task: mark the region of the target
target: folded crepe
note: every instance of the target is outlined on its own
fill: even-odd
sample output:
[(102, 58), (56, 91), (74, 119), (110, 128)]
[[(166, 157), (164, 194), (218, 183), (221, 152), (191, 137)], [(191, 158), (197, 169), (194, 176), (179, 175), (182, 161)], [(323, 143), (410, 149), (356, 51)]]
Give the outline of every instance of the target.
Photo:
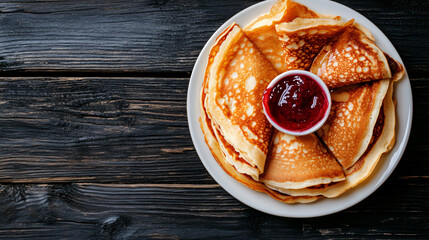
[(395, 141), (395, 106), (392, 99), (393, 87), (393, 82), (391, 82), (383, 103), (380, 113), (377, 118), (376, 124), (373, 130), (371, 139), (368, 147), (365, 152), (356, 163), (345, 171), (346, 178), (342, 181), (318, 186), (299, 189), (276, 188), (277, 191), (292, 196), (322, 196), (330, 198), (336, 197), (367, 179), (376, 167), (383, 154), (391, 150)]
[(278, 74), (271, 65), (246, 36), (237, 24), (232, 24), (219, 37), (210, 54), (209, 66), (206, 73), (207, 82), (204, 90), (206, 94), (205, 105), (208, 116), (211, 120), (217, 137), (221, 148), (227, 160), (240, 172), (251, 176), (256, 180), (263, 171), (272, 131), (272, 127), (264, 115), (261, 101), (263, 92), (269, 83)]
[(345, 180), (345, 176), (342, 168), (331, 154), (325, 148), (318, 139), (315, 134), (311, 134), (303, 136), (293, 136), (277, 131), (274, 136), (266, 164), (265, 171), (260, 180), (269, 187), (275, 190), (280, 189), (298, 189)]
[[(401, 78), (404, 72), (403, 66), (382, 51), (373, 43), (374, 39), (367, 30), (352, 20), (348, 22), (340, 21), (339, 17), (319, 15), (300, 4), (288, 0), (280, 0), (272, 7), (271, 12), (260, 16), (243, 30), (236, 24), (232, 24), (219, 36), (210, 52), (201, 95), (201, 127), (207, 144), (215, 159), (226, 173), (249, 188), (265, 193), (278, 200), (288, 203), (302, 203), (311, 202), (323, 197), (335, 197), (368, 178), (383, 154), (392, 148), (395, 137), (395, 107), (392, 99), (393, 83)], [(332, 90), (332, 111), (325, 125), (316, 134), (294, 137), (274, 130), (263, 114), (261, 102), (263, 92), (268, 84), (277, 74), (292, 69), (301, 69), (310, 70), (320, 76)]]
[(319, 18), (312, 19), (306, 18), (297, 18), (292, 21), (287, 23), (283, 23), (276, 25), (276, 31), (282, 44), (282, 46), (284, 53), (284, 58), (286, 62), (287, 70), (299, 69), (308, 70), (312, 64), (313, 60), (324, 46), (327, 43), (337, 34), (342, 31), (348, 26), (353, 24), (353, 20), (346, 22), (340, 20)]
[(343, 88), (334, 90), (331, 94), (332, 102), (332, 106), (330, 114), (326, 122), (317, 133), (326, 145), (345, 169), (349, 168), (357, 162), (364, 153), (368, 147), (373, 134), (373, 130), (375, 126), (381, 107), (390, 83), (389, 79), (384, 80), (369, 82), (362, 85)]
[(373, 38), (368, 31), (360, 31), (364, 29), (361, 25), (359, 30), (354, 26), (350, 26), (333, 40), (325, 45), (312, 64), (310, 71), (319, 76), (326, 84), (331, 89), (368, 81), (384, 79), (393, 77), (389, 66), (389, 62), (385, 55), (371, 39)]
[(280, 0), (274, 4), (270, 12), (261, 16), (244, 28), (244, 32), (248, 37), (266, 57), (272, 64), (278, 73), (284, 72), (291, 69), (288, 65), (283, 47), (275, 28), (275, 25), (284, 22), (289, 22), (297, 18), (316, 18), (320, 16), (305, 6), (290, 0)]
[[(244, 35), (242, 31), (236, 24), (231, 24), (218, 38), (215, 45), (211, 50), (201, 93), (201, 116), (200, 121), (205, 140), (213, 156), (224, 171), (239, 182), (252, 189), (266, 193), (277, 200), (289, 203), (305, 203), (317, 200), (319, 196), (307, 196), (293, 197), (270, 189), (258, 181), (260, 171), (257, 164), (252, 165), (234, 144), (228, 140), (242, 136), (238, 145), (253, 144), (253, 151), (262, 151), (265, 156), (262, 162), (262, 173), (264, 165), (272, 130), (263, 113), (260, 104), (262, 93), (268, 83), (277, 73), (271, 67), (270, 63), (266, 61), (258, 50), (254, 48)], [(246, 109), (242, 111), (234, 111), (239, 108), (231, 109), (233, 105), (224, 100), (226, 90), (228, 98), (234, 97), (235, 104)], [(247, 138), (247, 131), (252, 131), (251, 139)], [(230, 90), (230, 85), (237, 90)], [(235, 91), (230, 96), (229, 91)], [(247, 57), (241, 58), (244, 53)], [(251, 80), (253, 75), (256, 81)], [(256, 162), (260, 160), (252, 159)]]
[(256, 181), (248, 175), (240, 172), (232, 165), (230, 163), (227, 159), (219, 144), (219, 141), (216, 136), (215, 132), (217, 129), (213, 127), (212, 123), (209, 117), (208, 117), (205, 105), (205, 100), (207, 96), (204, 90), (201, 93), (202, 102), (201, 100), (201, 116), (200, 121), (205, 140), (213, 156), (217, 162), (226, 173), (233, 178), (242, 184), (249, 188), (257, 191), (266, 193), (273, 198), (280, 201), (291, 204), (294, 203), (307, 203), (315, 201), (322, 196), (292, 196), (285, 194), (279, 192), (268, 188), (267, 186), (260, 182)]

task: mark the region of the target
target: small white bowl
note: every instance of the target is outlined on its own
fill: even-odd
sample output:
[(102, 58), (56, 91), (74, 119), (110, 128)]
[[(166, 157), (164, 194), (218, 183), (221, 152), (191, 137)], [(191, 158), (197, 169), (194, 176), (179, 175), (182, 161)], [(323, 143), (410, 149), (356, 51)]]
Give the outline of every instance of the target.
[(325, 94), (328, 102), (328, 106), (325, 111), (323, 118), (313, 126), (311, 128), (301, 131), (295, 131), (286, 129), (276, 123), (276, 122), (266, 111), (264, 101), (262, 103), (265, 116), (266, 116), (269, 121), (275, 128), (284, 133), (292, 135), (300, 136), (309, 134), (316, 131), (325, 123), (328, 118), (330, 111), (332, 105), (330, 92), (328, 88), (324, 82), (316, 75), (308, 71), (302, 70), (291, 70), (280, 74), (271, 81), (267, 88), (268, 89), (273, 87), (280, 80), (288, 76), (295, 75), (303, 75), (308, 77), (314, 80), (318, 83), (322, 90)]

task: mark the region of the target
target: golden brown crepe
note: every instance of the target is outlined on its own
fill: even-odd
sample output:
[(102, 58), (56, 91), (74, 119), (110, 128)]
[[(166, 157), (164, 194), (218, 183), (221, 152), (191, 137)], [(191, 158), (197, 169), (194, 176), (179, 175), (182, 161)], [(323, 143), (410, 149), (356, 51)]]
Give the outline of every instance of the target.
[(257, 181), (245, 174), (241, 173), (232, 165), (226, 160), (225, 155), (222, 151), (219, 145), (219, 142), (215, 135), (216, 128), (213, 128), (211, 121), (207, 114), (205, 104), (206, 95), (203, 90), (201, 93), (202, 100), (201, 111), (201, 116), (200, 120), (201, 126), (206, 142), (213, 156), (217, 162), (227, 174), (247, 187), (254, 190), (265, 193), (277, 200), (287, 203), (307, 203), (315, 201), (321, 197), (319, 196), (298, 196), (296, 197), (281, 193), (270, 189), (262, 183)]
[[(288, 203), (305, 203), (314, 201), (322, 197), (335, 197), (368, 178), (383, 154), (391, 149), (395, 140), (395, 107), (392, 99), (393, 83), (402, 77), (404, 69), (400, 63), (381, 51), (374, 43), (374, 39), (369, 31), (352, 20), (348, 22), (341, 21), (339, 17), (317, 14), (306, 7), (290, 0), (279, 0), (267, 14), (262, 15), (242, 30), (237, 24), (233, 24), (223, 31), (216, 41), (210, 52), (201, 95), (201, 127), (207, 144), (215, 159), (226, 173), (249, 188), (265, 193), (278, 200)], [(273, 130), (263, 113), (262, 104), (262, 94), (269, 82), (279, 73), (293, 69), (303, 69), (310, 70), (319, 75), (332, 90), (332, 108), (328, 120), (317, 133), (304, 136), (292, 136)]]
[(272, 64), (279, 73), (292, 69), (288, 65), (286, 56), (280, 40), (274, 25), (285, 22), (289, 22), (297, 18), (315, 18), (320, 17), (316, 13), (310, 10), (306, 7), (290, 0), (279, 0), (272, 8), (270, 12), (261, 16), (244, 28), (244, 32), (249, 38), (260, 50)]
[(332, 182), (337, 182), (345, 179), (344, 173), (342, 168), (331, 154), (325, 148), (320, 142), (315, 134), (311, 134), (303, 136), (293, 136), (277, 131), (274, 136), (265, 168), (265, 172), (261, 177), (261, 181), (271, 188), (299, 189), (322, 184), (328, 184)]
[(213, 49), (211, 56), (212, 61), (207, 73), (207, 85), (205, 90), (207, 95), (206, 102), (207, 113), (218, 132), (217, 137), (225, 140), (220, 142), (222, 150), (226, 155), (229, 162), (241, 172), (248, 174), (257, 180), (259, 175), (263, 171), (271, 135), (272, 127), (263, 113), (261, 100), (263, 92), (269, 83), (277, 74), (270, 64), (253, 44), (248, 39), (238, 25), (234, 24), (221, 35)]
[(382, 110), (378, 116), (376, 125), (373, 130), (371, 141), (366, 151), (354, 165), (345, 171), (346, 177), (344, 181), (333, 183), (326, 185), (321, 185), (317, 187), (298, 189), (291, 189), (277, 188), (277, 191), (294, 196), (319, 196), (321, 195), (330, 198), (336, 197), (367, 179), (376, 167), (378, 162), (384, 153), (390, 151), (394, 144), (395, 140), (395, 106), (392, 99), (393, 87), (393, 83), (391, 83), (383, 103)]
[(314, 60), (310, 71), (319, 76), (326, 84), (331, 89), (368, 81), (384, 79), (392, 77), (388, 61), (384, 54), (367, 35), (353, 26), (349, 27), (334, 40), (324, 46), (322, 50)]
[(287, 70), (299, 69), (304, 70), (308, 70), (310, 67), (314, 59), (327, 42), (338, 33), (342, 31), (347, 26), (353, 24), (353, 20), (346, 22), (334, 19), (327, 19), (317, 18), (313, 19), (305, 18), (297, 18), (292, 21), (287, 23), (283, 23), (276, 25), (276, 31), (282, 44), (282, 47), (284, 51), (284, 57)]
[(318, 134), (326, 145), (345, 169), (349, 168), (361, 157), (366, 150), (371, 139), (373, 131), (381, 106), (389, 85), (389, 79), (384, 80), (369, 82), (362, 85), (335, 90), (331, 93), (332, 103), (331, 113), (326, 123), (318, 130)]
[[(294, 197), (269, 189), (263, 184), (255, 180), (260, 175), (252, 176), (251, 165), (241, 157), (240, 153), (236, 151), (234, 147), (229, 143), (221, 132), (219, 126), (215, 124), (210, 115), (208, 105), (212, 103), (209, 98), (210, 90), (209, 85), (210, 77), (217, 73), (213, 69), (217, 60), (217, 56), (226, 47), (225, 42), (234, 42), (230, 39), (236, 40), (237, 35), (241, 38), (243, 37), (241, 31), (235, 23), (228, 28), (219, 36), (215, 45), (211, 50), (202, 90), (201, 93), (201, 116), (200, 121), (202, 130), (207, 144), (215, 159), (225, 172), (238, 181), (248, 187), (257, 191), (263, 192), (280, 201), (287, 203), (305, 203), (314, 201), (321, 197), (310, 197), (308, 196)], [(235, 45), (227, 45), (231, 47)], [(258, 112), (262, 112), (260, 108)]]

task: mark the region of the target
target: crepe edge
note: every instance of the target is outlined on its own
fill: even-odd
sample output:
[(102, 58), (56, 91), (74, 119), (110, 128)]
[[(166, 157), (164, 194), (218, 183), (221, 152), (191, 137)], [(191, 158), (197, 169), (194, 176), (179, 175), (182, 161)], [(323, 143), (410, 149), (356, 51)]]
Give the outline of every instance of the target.
[[(240, 127), (231, 123), (227, 117), (223, 115), (222, 111), (216, 105), (216, 91), (212, 91), (207, 93), (207, 101), (211, 101), (212, 104), (207, 104), (206, 107), (209, 118), (218, 126), (220, 133), (230, 145), (232, 145), (242, 158), (252, 166), (257, 168), (260, 175), (264, 170), (264, 166), (267, 154), (263, 150), (247, 141)], [(208, 89), (215, 89), (218, 82), (215, 78), (208, 73), (215, 72), (211, 68), (215, 69), (220, 66), (212, 64), (221, 64), (229, 48), (233, 44), (245, 35), (241, 28), (235, 23), (234, 23), (224, 31), (212, 49), (217, 50), (216, 54), (210, 54), (210, 57), (213, 57), (212, 63), (206, 67), (210, 70), (206, 71)], [(236, 134), (225, 136), (225, 132), (231, 132), (233, 129)], [(221, 59), (217, 59), (218, 56)], [(218, 71), (215, 71), (216, 75)]]
[(346, 179), (343, 181), (313, 189), (308, 188), (298, 189), (279, 188), (274, 186), (269, 186), (277, 191), (294, 196), (319, 196), (321, 195), (328, 198), (333, 198), (337, 197), (350, 189), (355, 187), (369, 178), (374, 170), (378, 165), (378, 163), (382, 156), (393, 148), (395, 141), (395, 136), (396, 116), (395, 105), (393, 99), (393, 81), (390, 81), (386, 95), (383, 101), (384, 124), (382, 132), (376, 142), (365, 156), (364, 162), (362, 166), (352, 172), (346, 173)]

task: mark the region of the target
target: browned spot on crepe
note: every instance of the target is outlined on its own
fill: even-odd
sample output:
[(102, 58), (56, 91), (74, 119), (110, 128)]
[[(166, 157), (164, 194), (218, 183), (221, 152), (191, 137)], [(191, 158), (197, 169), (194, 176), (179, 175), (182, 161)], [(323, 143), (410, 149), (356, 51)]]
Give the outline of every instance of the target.
[(339, 35), (336, 39), (326, 45), (314, 61), (311, 71), (320, 77), (330, 89), (336, 88), (368, 81), (390, 78), (391, 76), (388, 63), (386, 58), (381, 50), (362, 32), (353, 27), (348, 27), (344, 32)]
[(330, 115), (327, 121), (317, 133), (342, 165), (345, 170), (351, 167), (362, 155), (368, 146), (382, 102), (387, 91), (389, 84), (389, 80), (383, 80), (364, 84), (353, 88), (343, 89), (338, 89), (331, 94), (332, 98), (332, 106)]
[(357, 171), (362, 167), (365, 162), (365, 158), (371, 149), (372, 149), (382, 133), (384, 125), (385, 118), (384, 112), (383, 105), (378, 116), (376, 124), (374, 128), (371, 140), (365, 152), (355, 164), (348, 169), (346, 170), (346, 174), (349, 175)]
[(290, 69), (285, 58), (285, 53), (283, 49), (282, 44), (276, 31), (275, 26), (277, 24), (290, 22), (296, 18), (317, 18), (319, 15), (309, 9), (305, 6), (289, 0), (287, 1), (279, 1), (274, 5), (269, 13), (261, 16), (244, 28), (244, 32), (249, 38), (260, 50), (271, 63), (277, 72), (281, 73)]
[(263, 182), (272, 186), (282, 188), (287, 188), (298, 189), (316, 185), (339, 181), (344, 179), (344, 174), (342, 168), (335, 159), (323, 146), (317, 137), (313, 134), (302, 136), (293, 136), (280, 132), (276, 132), (266, 164), (264, 175), (260, 177)]
[(352, 24), (353, 20), (347, 23), (339, 20), (329, 19), (317, 19), (297, 18), (292, 21), (293, 22), (276, 25), (276, 30), (282, 45), (285, 54), (283, 56), (286, 62), (287, 70), (292, 70), (297, 69), (308, 70), (312, 64), (313, 60), (328, 41), (347, 26)]
[[(345, 22), (334, 16), (322, 16), (291, 0), (279, 0), (272, 8), (270, 12), (261, 16), (247, 26), (244, 33), (237, 24), (233, 24), (222, 32), (210, 52), (201, 95), (201, 116), (200, 121), (205, 140), (213, 156), (224, 171), (239, 182), (252, 189), (266, 193), (272, 197), (285, 203), (308, 202), (315, 201), (322, 196), (335, 197), (360, 183), (369, 176), (383, 153), (390, 150), (394, 143), (395, 112), (392, 97), (393, 89), (388, 80), (373, 81), (385, 77), (399, 80), (404, 72), (403, 66), (379, 49), (372, 41), (371, 33), (353, 21)], [(273, 130), (263, 114), (261, 101), (262, 93), (267, 85), (278, 73), (291, 69), (309, 69), (312, 63), (311, 70), (319, 74), (331, 89), (346, 86), (340, 89), (335, 89), (332, 95), (333, 107), (328, 121), (319, 132), (320, 140), (313, 134), (300, 137), (293, 137), (279, 132), (271, 139)], [(319, 141), (323, 140), (329, 151)]]

